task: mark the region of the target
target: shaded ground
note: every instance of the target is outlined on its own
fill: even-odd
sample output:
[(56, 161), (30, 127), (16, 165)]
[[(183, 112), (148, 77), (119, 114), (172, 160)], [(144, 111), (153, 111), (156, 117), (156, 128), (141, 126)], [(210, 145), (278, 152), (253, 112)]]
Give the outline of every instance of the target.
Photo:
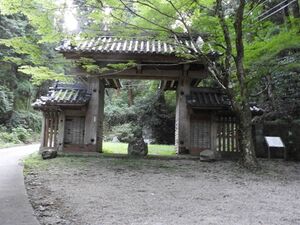
[(199, 224), (237, 224), (241, 225), (252, 224), (300, 224), (300, 164), (292, 162), (272, 161), (260, 161), (264, 169), (254, 175), (240, 168), (233, 162), (224, 162), (206, 163), (189, 160), (140, 160), (101, 158), (60, 157), (56, 159), (45, 161), (33, 160), (31, 164), (40, 165), (29, 170), (26, 180), (28, 192), (41, 224), (80, 224), (107, 225), (114, 224), (153, 225), (178, 224), (182, 225)]

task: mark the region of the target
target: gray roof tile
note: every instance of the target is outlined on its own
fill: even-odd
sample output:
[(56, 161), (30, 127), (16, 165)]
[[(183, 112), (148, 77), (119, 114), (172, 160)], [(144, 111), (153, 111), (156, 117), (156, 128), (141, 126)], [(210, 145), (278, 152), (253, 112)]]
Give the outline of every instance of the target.
[(42, 96), (39, 98), (32, 104), (33, 108), (37, 109), (41, 109), (46, 108), (50, 106), (71, 105), (77, 105), (79, 106), (87, 104), (89, 102), (91, 95), (82, 85), (76, 84), (63, 84), (59, 83), (54, 86), (55, 87), (50, 87), (48, 92), (46, 96)]
[[(136, 38), (124, 38), (108, 36), (102, 36), (94, 39), (78, 41), (75, 47), (70, 41), (66, 41), (55, 49), (61, 52), (83, 52), (106, 53), (121, 53), (126, 54), (130, 53), (139, 54), (150, 54), (171, 55), (175, 55), (179, 53), (185, 53), (198, 52), (197, 48), (193, 42), (189, 40), (175, 40), (175, 39), (171, 42), (167, 42), (159, 40), (144, 40)], [(202, 39), (199, 37), (195, 43), (200, 48), (203, 43)]]

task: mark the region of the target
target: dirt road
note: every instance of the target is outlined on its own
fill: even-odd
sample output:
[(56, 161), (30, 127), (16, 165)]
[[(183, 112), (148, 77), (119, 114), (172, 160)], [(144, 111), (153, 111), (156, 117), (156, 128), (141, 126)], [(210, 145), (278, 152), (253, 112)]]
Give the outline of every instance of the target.
[[(97, 225), (101, 224), (106, 225), (116, 224), (123, 225), (129, 224), (136, 225), (193, 225), (200, 224), (241, 225), (270, 224), (295, 225), (300, 224), (300, 163), (276, 161), (260, 161), (263, 171), (254, 174), (241, 169), (233, 162), (224, 162), (206, 163), (188, 160), (141, 160), (67, 157), (54, 159), (42, 169), (35, 169), (27, 179), (30, 195), (41, 220), (42, 224), (55, 224), (55, 218), (60, 218), (60, 224)], [(39, 210), (44, 203), (43, 209)]]

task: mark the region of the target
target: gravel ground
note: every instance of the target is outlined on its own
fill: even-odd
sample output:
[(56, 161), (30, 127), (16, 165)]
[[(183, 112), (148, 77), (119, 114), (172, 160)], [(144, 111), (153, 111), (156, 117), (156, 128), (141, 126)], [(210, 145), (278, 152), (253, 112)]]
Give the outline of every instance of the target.
[(36, 214), (42, 224), (107, 225), (115, 224), (120, 225), (182, 225), (205, 224), (236, 225), (261, 224), (266, 225), (285, 224), (300, 224), (300, 163), (277, 161), (260, 161), (263, 170), (255, 173), (248, 172), (241, 168), (234, 162), (226, 161), (210, 163), (205, 163), (193, 160), (170, 160), (122, 159), (81, 157), (62, 157), (47, 161), (47, 165), (31, 169), (26, 178), (27, 190)]

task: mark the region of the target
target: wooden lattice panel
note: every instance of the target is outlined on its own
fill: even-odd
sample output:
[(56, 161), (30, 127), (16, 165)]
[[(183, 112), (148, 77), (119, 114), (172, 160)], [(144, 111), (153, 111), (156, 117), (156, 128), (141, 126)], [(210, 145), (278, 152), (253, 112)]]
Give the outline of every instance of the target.
[(231, 116), (220, 116), (218, 119), (217, 141), (217, 151), (222, 152), (239, 152), (239, 150), (237, 144), (237, 128), (236, 121), (235, 117)]
[(44, 123), (43, 142), (43, 147), (48, 147), (50, 148), (57, 147), (57, 141), (58, 123), (58, 113), (56, 112), (48, 112), (44, 114)]

